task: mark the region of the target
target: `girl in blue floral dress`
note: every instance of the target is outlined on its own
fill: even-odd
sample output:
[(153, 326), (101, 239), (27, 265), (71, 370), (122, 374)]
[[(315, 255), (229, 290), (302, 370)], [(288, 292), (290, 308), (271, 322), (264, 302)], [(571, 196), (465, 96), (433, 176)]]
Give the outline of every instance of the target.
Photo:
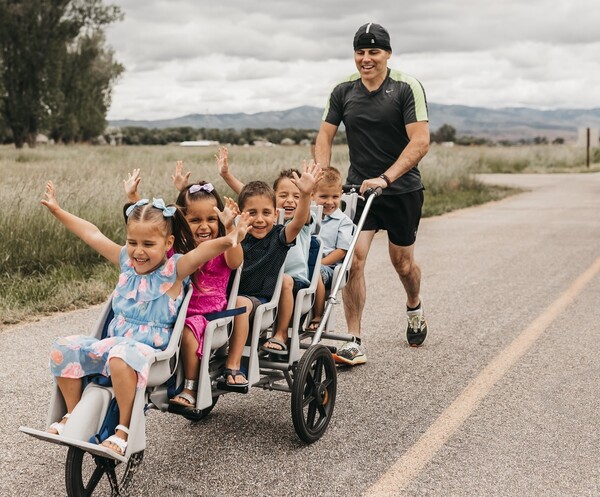
[[(51, 369), (66, 404), (67, 413), (60, 422), (53, 423), (48, 430), (53, 433), (61, 434), (71, 412), (81, 398), (84, 375), (100, 374), (111, 377), (115, 395), (119, 408), (119, 423), (115, 433), (102, 443), (122, 456), (126, 452), (128, 430), (136, 388), (145, 388), (149, 369), (148, 358), (158, 350), (166, 349), (184, 296), (184, 282), (201, 265), (239, 243), (244, 237), (248, 228), (248, 216), (242, 217), (236, 228), (227, 235), (196, 246), (184, 216), (176, 206), (166, 206), (162, 199), (142, 200), (126, 206), (127, 240), (124, 248), (104, 236), (96, 226), (60, 208), (55, 196), (55, 188), (52, 182), (48, 182), (42, 203), (68, 229), (107, 259), (120, 267), (121, 273), (112, 300), (114, 316), (109, 325), (107, 338), (100, 340), (93, 337), (78, 335), (56, 339), (51, 349)], [(170, 257), (166, 256), (172, 249), (176, 252)]]

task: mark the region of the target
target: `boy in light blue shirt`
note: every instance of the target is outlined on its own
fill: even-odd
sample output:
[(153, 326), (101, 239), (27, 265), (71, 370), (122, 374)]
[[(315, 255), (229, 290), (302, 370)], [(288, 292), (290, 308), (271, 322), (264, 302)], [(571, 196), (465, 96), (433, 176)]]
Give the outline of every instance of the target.
[(318, 183), (313, 196), (315, 202), (323, 207), (323, 217), (319, 234), (323, 248), (323, 257), (321, 261), (321, 276), (316, 291), (313, 317), (307, 328), (314, 331), (318, 329), (324, 310), (326, 289), (331, 289), (333, 273), (336, 265), (342, 262), (350, 246), (355, 226), (350, 218), (341, 211), (340, 207), (342, 192), (342, 178), (340, 172), (335, 168), (330, 166), (323, 169), (323, 179)]

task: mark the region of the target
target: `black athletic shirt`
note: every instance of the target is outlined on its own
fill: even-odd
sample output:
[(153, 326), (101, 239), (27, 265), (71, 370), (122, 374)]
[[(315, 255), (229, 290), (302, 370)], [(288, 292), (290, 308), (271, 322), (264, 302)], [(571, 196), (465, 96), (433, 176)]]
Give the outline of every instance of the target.
[[(405, 127), (408, 124), (420, 121), (428, 121), (428, 112), (424, 89), (418, 80), (401, 72), (388, 69), (388, 74), (380, 88), (373, 92), (366, 89), (360, 78), (360, 74), (356, 73), (337, 85), (331, 92), (322, 120), (338, 127), (342, 121), (346, 130), (350, 159), (347, 183), (352, 184), (361, 184), (363, 180), (376, 177), (382, 174), (395, 162), (409, 142)], [(385, 195), (405, 193), (418, 190), (423, 188), (418, 167), (416, 166), (394, 182), (390, 187), (383, 190)]]

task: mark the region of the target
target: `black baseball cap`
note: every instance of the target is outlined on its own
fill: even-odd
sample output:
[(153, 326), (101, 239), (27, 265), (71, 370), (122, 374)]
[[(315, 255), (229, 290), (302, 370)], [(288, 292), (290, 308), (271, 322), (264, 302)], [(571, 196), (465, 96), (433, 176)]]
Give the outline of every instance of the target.
[(360, 27), (355, 34), (353, 44), (355, 50), (370, 48), (379, 48), (391, 52), (390, 36), (387, 30), (379, 24), (371, 23), (367, 23)]

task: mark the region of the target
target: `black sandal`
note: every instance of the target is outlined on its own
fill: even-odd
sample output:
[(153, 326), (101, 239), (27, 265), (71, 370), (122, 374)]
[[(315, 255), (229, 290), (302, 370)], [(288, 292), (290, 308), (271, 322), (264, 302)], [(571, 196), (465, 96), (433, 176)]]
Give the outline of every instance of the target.
[[(229, 368), (225, 368), (223, 376), (228, 387), (237, 388), (247, 388), (249, 383), (248, 382), (246, 374), (242, 370)], [(243, 383), (235, 383), (235, 376), (242, 376), (246, 381)], [(234, 382), (232, 383), (227, 380), (230, 375)]]

